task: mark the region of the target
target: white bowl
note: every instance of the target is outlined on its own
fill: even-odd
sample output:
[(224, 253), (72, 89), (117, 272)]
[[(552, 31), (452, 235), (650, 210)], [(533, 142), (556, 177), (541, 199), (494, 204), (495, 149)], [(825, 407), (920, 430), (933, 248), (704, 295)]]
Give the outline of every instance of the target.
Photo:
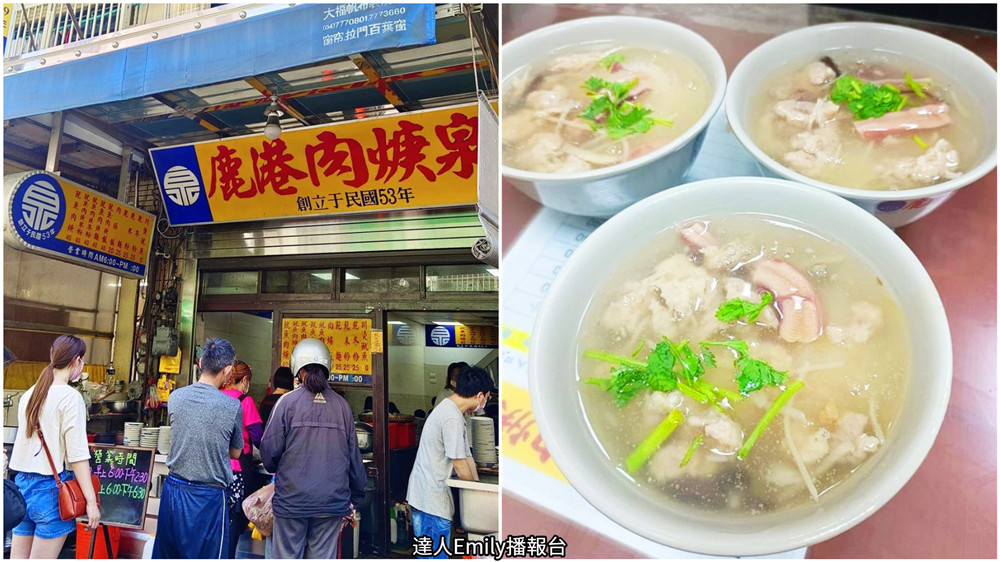
[[(851, 22), (819, 25), (790, 32), (766, 42), (755, 49), (742, 60), (731, 75), (725, 104), (727, 118), (735, 135), (765, 169), (778, 176), (820, 188), (844, 197), (865, 209), (893, 228), (908, 224), (930, 213), (953, 195), (957, 190), (978, 180), (996, 167), (997, 72), (977, 55), (957, 44), (932, 34), (909, 28), (884, 24)], [(772, 75), (783, 66), (817, 60), (825, 53), (847, 48), (882, 51), (921, 61), (949, 83), (961, 85), (981, 111), (984, 146), (974, 165), (965, 164), (966, 171), (958, 178), (926, 187), (899, 191), (872, 191), (840, 186), (816, 180), (790, 169), (763, 152), (751, 138), (746, 126), (753, 101), (760, 92), (764, 78)]]
[(726, 86), (726, 70), (721, 57), (708, 41), (692, 31), (669, 22), (648, 18), (620, 16), (608, 16), (573, 20), (542, 28), (505, 43), (501, 50), (503, 81), (525, 65), (560, 48), (591, 42), (618, 41), (627, 44), (640, 43), (647, 48), (662, 48), (685, 55), (704, 72), (713, 91), (711, 100), (701, 118), (675, 140), (647, 154), (620, 164), (572, 174), (557, 174), (530, 172), (502, 165), (502, 173), (515, 187), (544, 205), (567, 213), (598, 217), (609, 217), (645, 197), (680, 183), (700, 149), (708, 123), (721, 106)]
[[(889, 228), (858, 207), (831, 194), (783, 179), (736, 177), (695, 182), (646, 198), (607, 221), (580, 245), (550, 286), (534, 327), (529, 364), (529, 382), (533, 410), (544, 442), (563, 475), (591, 504), (614, 521), (646, 538), (683, 550), (715, 555), (761, 555), (794, 549), (828, 539), (863, 521), (891, 499), (916, 471), (933, 444), (947, 408), (951, 383), (952, 357), (950, 333), (941, 300), (927, 272), (907, 246)], [(639, 248), (667, 227), (694, 217), (746, 213), (763, 213), (801, 224), (811, 231), (848, 246), (878, 274), (901, 306), (911, 339), (913, 369), (900, 414), (882, 449), (860, 466), (856, 473), (822, 497), (822, 501), (763, 515), (733, 517), (700, 512), (649, 496), (617, 472), (592, 435), (579, 397), (576, 364), (578, 334), (588, 303), (610, 274), (630, 257), (622, 248)]]

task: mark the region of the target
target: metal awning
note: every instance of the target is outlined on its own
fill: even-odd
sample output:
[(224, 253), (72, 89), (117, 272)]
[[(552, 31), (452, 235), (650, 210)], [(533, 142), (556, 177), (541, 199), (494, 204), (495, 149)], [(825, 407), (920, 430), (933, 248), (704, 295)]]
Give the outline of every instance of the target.
[[(145, 149), (262, 132), (265, 124), (264, 110), (275, 94), (283, 111), (282, 129), (476, 102), (476, 84), (496, 99), (497, 5), (471, 5), (473, 32), (460, 4), (437, 6), (436, 44), (367, 52), (218, 83), (168, 91), (142, 97), (75, 108), (64, 112), (65, 120), (60, 138), (59, 169), (66, 177), (111, 194), (117, 193), (124, 145), (138, 150), (135, 159), (140, 160)], [(4, 172), (44, 167), (57, 114), (45, 114), (4, 121)], [(73, 50), (73, 43), (62, 47)]]

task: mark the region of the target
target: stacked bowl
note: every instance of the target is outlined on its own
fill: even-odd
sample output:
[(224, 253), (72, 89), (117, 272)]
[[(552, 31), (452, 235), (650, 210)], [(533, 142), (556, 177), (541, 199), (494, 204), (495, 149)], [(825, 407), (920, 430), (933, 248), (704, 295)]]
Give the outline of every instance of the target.
[(124, 425), (124, 436), (123, 445), (128, 446), (140, 446), (141, 442), (142, 430), (143, 424), (139, 422), (126, 422)]

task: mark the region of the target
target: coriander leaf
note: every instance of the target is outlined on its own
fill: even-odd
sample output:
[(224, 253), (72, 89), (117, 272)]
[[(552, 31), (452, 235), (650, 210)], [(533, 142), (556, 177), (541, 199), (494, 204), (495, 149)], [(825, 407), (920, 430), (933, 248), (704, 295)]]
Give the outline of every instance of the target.
[(767, 363), (744, 355), (736, 361), (737, 372), (736, 377), (741, 393), (745, 395), (769, 385), (776, 386), (785, 382), (788, 377), (786, 372), (776, 370)]
[(605, 379), (610, 381), (605, 388), (613, 395), (616, 406), (623, 407), (634, 398), (642, 391), (647, 389), (645, 375), (642, 370), (638, 369), (622, 367), (613, 371), (610, 379)]
[(769, 292), (764, 292), (760, 303), (756, 304), (740, 298), (731, 299), (722, 304), (716, 312), (716, 318), (723, 322), (731, 322), (745, 318), (749, 322), (755, 322), (761, 312), (766, 307), (773, 302), (773, 295)]
[(584, 86), (590, 94), (597, 94), (601, 90), (605, 88), (606, 81), (600, 78), (592, 76), (584, 82)]
[(700, 377), (704, 374), (704, 367), (701, 362), (700, 358), (691, 348), (689, 344), (685, 341), (678, 346), (672, 344), (672, 350), (675, 355), (676, 363), (680, 366), (681, 374), (690, 384), (695, 384)]
[(705, 365), (710, 368), (716, 368), (716, 361), (715, 357), (713, 353), (707, 349), (702, 348), (702, 352), (701, 357), (704, 364)]
[(727, 347), (736, 351), (739, 357), (747, 356), (749, 353), (749, 348), (747, 343), (742, 340), (734, 340), (732, 341), (706, 342), (701, 342), (701, 347), (710, 346)]
[(853, 76), (843, 75), (834, 82), (830, 97), (831, 101), (842, 104), (846, 103), (849, 111), (854, 114), (857, 121), (881, 116), (887, 113), (901, 110), (907, 103), (906, 97), (901, 95), (898, 89), (887, 84), (881, 86), (861, 80)]
[(616, 63), (625, 61), (625, 57), (619, 53), (611, 53), (599, 61), (599, 65), (600, 64), (606, 68), (604, 69), (611, 70), (615, 63)]
[(591, 121), (590, 128), (596, 131), (603, 127), (610, 138), (617, 140), (629, 135), (646, 133), (656, 125), (673, 126), (671, 121), (651, 117), (652, 110), (644, 107), (640, 104), (628, 101), (629, 92), (638, 85), (639, 80), (614, 82), (592, 76), (585, 81), (583, 85), (592, 101), (579, 116), (585, 120)]
[(665, 340), (657, 344), (647, 358), (647, 366), (646, 370), (649, 387), (653, 390), (668, 392), (676, 388), (677, 384), (677, 380), (673, 372), (675, 362), (675, 358), (671, 350), (669, 340)]

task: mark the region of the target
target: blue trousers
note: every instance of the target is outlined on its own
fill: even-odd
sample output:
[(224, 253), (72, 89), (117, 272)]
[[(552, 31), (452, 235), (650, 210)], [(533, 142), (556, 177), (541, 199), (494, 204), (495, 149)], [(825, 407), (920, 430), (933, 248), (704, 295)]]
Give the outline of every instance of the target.
[(432, 556), (416, 556), (420, 558), (449, 558), (451, 543), (450, 539), (452, 524), (451, 520), (426, 513), (416, 509), (411, 506), (410, 509), (415, 538), (422, 537), (430, 537), (433, 541)]
[(224, 559), (227, 555), (229, 536), (229, 512), (226, 491), (223, 487), (191, 482), (170, 474), (165, 481), (161, 494), (156, 534), (152, 555), (152, 559)]

